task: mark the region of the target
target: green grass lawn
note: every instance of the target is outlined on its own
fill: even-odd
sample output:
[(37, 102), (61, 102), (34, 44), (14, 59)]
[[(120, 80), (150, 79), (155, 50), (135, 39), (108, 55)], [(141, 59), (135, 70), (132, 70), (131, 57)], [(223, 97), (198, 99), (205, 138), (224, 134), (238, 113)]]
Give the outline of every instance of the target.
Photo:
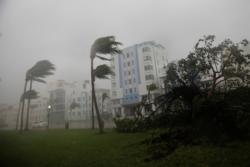
[(250, 167), (250, 142), (237, 142), (228, 144), (223, 147), (207, 146), (188, 146), (179, 148), (171, 155), (164, 159), (156, 161), (145, 162), (144, 160), (147, 155), (145, 152), (145, 146), (138, 143), (150, 134), (144, 133), (122, 134), (109, 130), (104, 134), (99, 134), (90, 130), (51, 130), (49, 131), (29, 131), (21, 135), (12, 131), (4, 131), (0, 132), (0, 166), (19, 167), (25, 166), (26, 167), (32, 166), (37, 167), (92, 167), (122, 167), (129, 166), (134, 167), (163, 166), (170, 167), (174, 166), (207, 167), (209, 166), (214, 167), (218, 166), (221, 167)]

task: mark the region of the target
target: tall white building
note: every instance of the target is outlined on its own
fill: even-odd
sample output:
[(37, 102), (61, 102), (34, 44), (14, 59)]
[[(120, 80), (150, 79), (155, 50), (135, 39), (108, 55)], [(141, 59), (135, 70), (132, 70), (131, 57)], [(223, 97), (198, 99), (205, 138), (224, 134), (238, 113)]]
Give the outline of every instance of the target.
[(165, 68), (168, 62), (165, 48), (161, 45), (154, 42), (154, 41), (150, 41), (131, 46), (123, 49), (122, 54), (112, 57), (111, 67), (115, 74), (115, 75), (111, 77), (111, 96), (113, 104), (113, 111), (115, 115), (120, 116), (128, 116), (133, 115), (133, 107), (141, 101), (143, 96), (147, 94), (147, 86), (153, 83), (158, 87), (158, 93), (162, 93), (164, 89), (163, 79), (166, 75)]

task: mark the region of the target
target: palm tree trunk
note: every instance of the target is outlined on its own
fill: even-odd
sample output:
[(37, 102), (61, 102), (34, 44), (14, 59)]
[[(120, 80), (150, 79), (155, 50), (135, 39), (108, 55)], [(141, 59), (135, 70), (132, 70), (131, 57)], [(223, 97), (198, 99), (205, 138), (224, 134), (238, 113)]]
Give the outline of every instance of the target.
[(20, 113), (21, 109), (22, 99), (20, 99), (19, 104), (17, 116), (16, 125), (16, 130), (18, 130), (19, 121)]
[(95, 129), (95, 125), (94, 112), (94, 104), (93, 100), (94, 102), (93, 94), (92, 92), (92, 100), (91, 104), (92, 110), (91, 108), (92, 120), (92, 129)]
[[(26, 117), (26, 121), (25, 130), (29, 130), (29, 116), (30, 108), (30, 104), (31, 98), (29, 93), (28, 99), (27, 110)], [(29, 92), (31, 92), (32, 88), (32, 78), (30, 81), (30, 85)]]
[(92, 93), (92, 97), (95, 107), (97, 117), (99, 128), (99, 132), (102, 133), (103, 133), (103, 123), (101, 119), (97, 103), (95, 92), (95, 86), (94, 81), (95, 83), (95, 78), (93, 68), (93, 56), (91, 56), (91, 79)]
[(28, 80), (25, 80), (24, 90), (22, 102), (21, 118), (20, 129), (20, 133), (22, 133), (23, 129), (23, 116), (24, 112), (25, 100), (25, 95), (27, 87), (27, 84)]

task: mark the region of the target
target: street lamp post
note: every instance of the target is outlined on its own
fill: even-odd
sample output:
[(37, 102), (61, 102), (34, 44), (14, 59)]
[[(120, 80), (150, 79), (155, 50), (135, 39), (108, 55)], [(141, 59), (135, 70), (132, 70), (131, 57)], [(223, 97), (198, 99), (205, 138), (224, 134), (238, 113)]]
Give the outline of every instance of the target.
[(50, 121), (49, 122), (50, 118), (51, 105), (48, 105), (48, 109), (47, 112), (48, 110), (47, 115), (47, 129), (49, 129), (49, 125)]

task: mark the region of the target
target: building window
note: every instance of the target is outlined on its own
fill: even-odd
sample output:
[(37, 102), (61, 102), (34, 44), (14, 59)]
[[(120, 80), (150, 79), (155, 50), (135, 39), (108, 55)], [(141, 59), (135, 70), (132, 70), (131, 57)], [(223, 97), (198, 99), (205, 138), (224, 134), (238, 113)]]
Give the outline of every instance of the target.
[(147, 80), (154, 80), (154, 75), (150, 74), (151, 75), (146, 75), (145, 78)]
[(127, 63), (128, 67), (130, 66), (130, 62)]
[(130, 85), (132, 83), (131, 80), (131, 79), (128, 80), (129, 82)]
[(152, 60), (151, 56), (147, 56), (149, 55), (145, 56), (144, 57), (144, 61), (151, 61)]
[(131, 75), (131, 73), (132, 72), (128, 71), (128, 75)]
[(131, 87), (129, 90), (130, 94), (131, 93), (133, 92)]
[(134, 88), (134, 92), (136, 92), (136, 88)]
[(127, 85), (127, 80), (125, 80), (125, 85)]
[(136, 79), (134, 77), (133, 82), (136, 83)]
[(150, 52), (152, 50), (148, 47), (144, 47), (142, 50), (142, 52)]
[(134, 60), (131, 61), (132, 65), (134, 65)]
[(126, 76), (126, 71), (124, 71), (124, 76)]
[(144, 67), (145, 71), (148, 71), (153, 69), (153, 66), (151, 65), (147, 65), (145, 66)]
[(129, 53), (127, 53), (127, 58), (129, 58)]

